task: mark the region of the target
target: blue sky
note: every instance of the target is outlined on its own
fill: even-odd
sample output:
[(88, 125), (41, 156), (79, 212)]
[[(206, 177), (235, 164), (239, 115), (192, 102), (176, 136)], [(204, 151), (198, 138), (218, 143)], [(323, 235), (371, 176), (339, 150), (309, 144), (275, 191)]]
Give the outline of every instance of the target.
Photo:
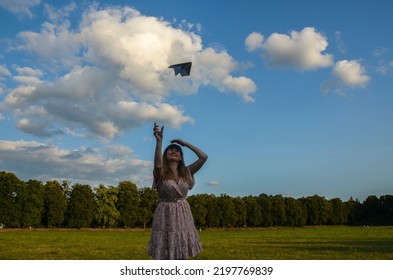
[[(74, 183), (117, 185), (119, 181), (130, 180), (142, 187), (151, 185), (154, 142), (152, 127), (154, 122), (165, 126), (164, 145), (174, 138), (181, 138), (198, 146), (209, 155), (209, 160), (196, 177), (197, 184), (190, 194), (200, 193), (227, 194), (233, 196), (280, 194), (297, 198), (316, 194), (330, 198), (338, 197), (346, 201), (351, 197), (363, 200), (369, 195), (393, 194), (393, 2), (389, 1), (176, 1), (88, 1), (0, 0), (0, 170), (14, 172), (20, 179), (69, 180)], [(192, 60), (193, 66), (190, 77), (175, 76), (169, 65)], [(186, 162), (191, 163), (196, 156), (186, 151)]]

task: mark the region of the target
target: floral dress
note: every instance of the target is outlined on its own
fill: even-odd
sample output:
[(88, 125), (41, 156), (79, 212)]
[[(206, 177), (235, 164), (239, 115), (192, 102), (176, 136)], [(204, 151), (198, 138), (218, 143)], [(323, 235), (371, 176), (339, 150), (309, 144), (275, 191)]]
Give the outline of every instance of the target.
[(194, 178), (192, 178), (193, 183), (190, 187), (186, 180), (181, 178), (177, 184), (175, 180), (165, 180), (158, 186), (153, 185), (153, 189), (157, 189), (160, 201), (156, 209), (154, 214), (151, 234), (148, 247), (148, 254), (155, 259), (187, 259), (194, 256), (202, 250), (201, 242), (195, 227), (193, 218), (189, 203), (185, 199), (189, 190), (195, 185)]

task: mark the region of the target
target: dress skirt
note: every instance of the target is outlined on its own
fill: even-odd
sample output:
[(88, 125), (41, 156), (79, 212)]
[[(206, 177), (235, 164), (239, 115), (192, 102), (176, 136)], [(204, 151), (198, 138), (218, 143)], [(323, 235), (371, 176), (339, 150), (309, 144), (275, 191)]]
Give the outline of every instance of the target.
[(185, 199), (178, 199), (180, 200), (169, 202), (161, 201), (156, 208), (154, 215), (152, 227), (152, 231), (149, 242), (148, 253), (152, 258), (164, 260), (187, 259), (194, 256), (202, 250), (200, 239), (194, 224), (194, 220), (192, 214), (189, 204)]

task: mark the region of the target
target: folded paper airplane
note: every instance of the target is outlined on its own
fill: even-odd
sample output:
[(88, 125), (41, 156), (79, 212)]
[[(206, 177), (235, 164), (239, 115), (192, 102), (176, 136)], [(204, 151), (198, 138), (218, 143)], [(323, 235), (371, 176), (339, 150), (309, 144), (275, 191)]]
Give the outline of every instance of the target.
[(168, 67), (169, 68), (173, 68), (175, 73), (175, 76), (179, 74), (182, 76), (189, 76), (190, 74), (192, 63), (193, 62), (187, 62), (185, 63), (175, 64)]

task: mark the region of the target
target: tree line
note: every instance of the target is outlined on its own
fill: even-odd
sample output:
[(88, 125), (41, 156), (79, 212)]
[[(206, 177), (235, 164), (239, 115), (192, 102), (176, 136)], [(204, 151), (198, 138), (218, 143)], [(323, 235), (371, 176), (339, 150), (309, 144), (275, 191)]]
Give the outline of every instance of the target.
[[(0, 226), (14, 228), (49, 227), (87, 228), (91, 227), (104, 228), (145, 228), (151, 226), (154, 211), (159, 201), (157, 192), (148, 187), (139, 188), (133, 183), (129, 181), (120, 182), (117, 187), (100, 185), (96, 188), (83, 184), (75, 184), (71, 186), (69, 182), (48, 181), (44, 183), (36, 180), (21, 181), (15, 174), (2, 171), (0, 175)], [(187, 198), (194, 216), (195, 224), (198, 228), (231, 227), (257, 227), (327, 225), (393, 225), (393, 195), (384, 195), (379, 197), (372, 195), (362, 202), (352, 199), (344, 202), (339, 198), (327, 199), (322, 196), (315, 195), (296, 199), (279, 195), (272, 195), (262, 194), (256, 196), (233, 197), (223, 194), (218, 196), (211, 194), (195, 194)]]

